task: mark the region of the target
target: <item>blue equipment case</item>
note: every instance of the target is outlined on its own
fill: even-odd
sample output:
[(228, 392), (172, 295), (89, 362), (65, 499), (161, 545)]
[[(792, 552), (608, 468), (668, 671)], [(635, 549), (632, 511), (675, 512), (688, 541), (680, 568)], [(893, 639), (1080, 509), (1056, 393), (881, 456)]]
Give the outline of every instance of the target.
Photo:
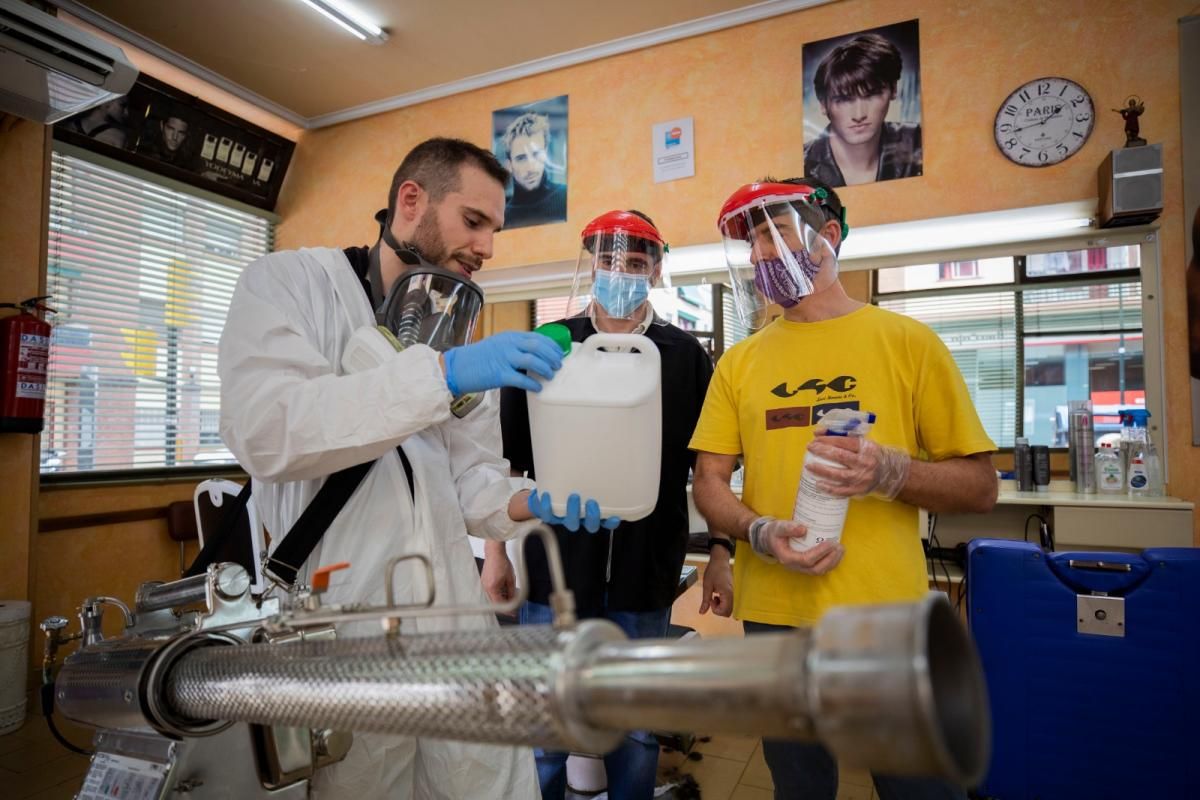
[(993, 761), (979, 794), (998, 800), (1123, 800), (1200, 797), (1200, 548), (1154, 548), (1137, 555), (1116, 552), (1046, 553), (1033, 543), (981, 538), (968, 546), (969, 625), (979, 649), (987, 681), (993, 724)]

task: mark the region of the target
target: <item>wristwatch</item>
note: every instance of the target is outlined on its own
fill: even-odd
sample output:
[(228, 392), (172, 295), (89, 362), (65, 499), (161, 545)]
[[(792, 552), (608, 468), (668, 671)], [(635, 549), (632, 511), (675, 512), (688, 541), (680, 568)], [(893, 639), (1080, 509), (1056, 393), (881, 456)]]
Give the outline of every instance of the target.
[(734, 543), (728, 539), (719, 537), (714, 537), (710, 536), (708, 541), (709, 551), (711, 552), (715, 546), (725, 548), (729, 553), (731, 557), (734, 555), (735, 550)]

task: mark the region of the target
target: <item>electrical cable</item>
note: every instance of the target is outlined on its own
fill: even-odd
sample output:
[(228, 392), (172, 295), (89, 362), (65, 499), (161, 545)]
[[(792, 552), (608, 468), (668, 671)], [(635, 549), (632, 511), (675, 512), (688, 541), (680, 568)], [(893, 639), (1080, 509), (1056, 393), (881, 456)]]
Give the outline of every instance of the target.
[(967, 559), (968, 545), (965, 543), (960, 543), (955, 547), (956, 556), (956, 560), (962, 571), (962, 577), (960, 581), (958, 591), (954, 605), (956, 613), (960, 612), (969, 614), (969, 600), (967, 596), (968, 582), (968, 557)]
[(929, 548), (927, 555), (927, 561), (930, 573), (935, 590), (940, 590), (937, 575), (936, 565), (940, 564), (946, 580), (946, 588), (945, 593), (949, 599), (953, 585), (946, 561), (942, 553), (942, 548), (936, 534), (937, 518), (937, 513), (930, 513), (928, 517), (929, 523), (928, 538)]
[(1042, 519), (1041, 515), (1036, 513), (1032, 513), (1026, 518), (1023, 529), (1023, 538), (1025, 542), (1029, 542), (1028, 526), (1031, 521), (1035, 519)]
[(931, 517), (932, 521), (931, 540), (931, 551), (935, 559), (934, 563), (935, 575), (937, 566), (940, 565), (943, 573), (946, 579), (946, 594), (948, 599), (952, 590), (952, 582), (942, 552), (942, 547), (936, 533), (937, 521), (937, 515), (932, 513)]
[(965, 560), (963, 566), (963, 576), (959, 588), (959, 595), (954, 607), (957, 614), (960, 610), (968, 619), (968, 624), (970, 615), (968, 589), (968, 585), (969, 571)]
[(1024, 541), (1029, 542), (1028, 526), (1031, 521), (1035, 519), (1039, 520), (1040, 524), (1039, 529), (1039, 543), (1043, 550), (1050, 552), (1054, 552), (1054, 541), (1053, 534), (1050, 532), (1048, 520), (1042, 515), (1038, 513), (1032, 513), (1027, 518), (1024, 525), (1023, 535)]
[(924, 545), (925, 557), (928, 575), (934, 586), (936, 591), (938, 588), (938, 584), (936, 571), (933, 562), (933, 534), (935, 523), (936, 515), (932, 514), (928, 514), (927, 519), (927, 530)]
[(40, 696), (42, 712), (51, 733), (61, 746), (78, 755), (93, 756), (93, 751), (81, 748), (66, 739), (58, 729), (53, 719), (54, 691), (54, 683), (48, 682), (41, 685)]

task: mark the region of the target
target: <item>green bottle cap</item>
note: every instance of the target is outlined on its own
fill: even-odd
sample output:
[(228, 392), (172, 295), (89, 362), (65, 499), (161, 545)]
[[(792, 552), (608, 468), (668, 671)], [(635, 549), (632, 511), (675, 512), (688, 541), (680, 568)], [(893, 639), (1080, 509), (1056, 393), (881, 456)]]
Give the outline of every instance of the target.
[(559, 323), (547, 323), (536, 328), (533, 332), (545, 335), (557, 343), (565, 355), (569, 355), (572, 347), (572, 339), (570, 330), (566, 326)]

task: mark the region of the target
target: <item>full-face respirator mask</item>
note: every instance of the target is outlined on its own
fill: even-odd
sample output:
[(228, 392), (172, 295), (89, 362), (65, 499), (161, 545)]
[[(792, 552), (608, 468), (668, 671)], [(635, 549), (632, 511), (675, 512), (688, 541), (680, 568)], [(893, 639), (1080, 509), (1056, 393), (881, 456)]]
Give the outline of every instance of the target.
[[(484, 298), (480, 288), (463, 276), (428, 261), (416, 245), (398, 242), (387, 227), (387, 209), (378, 212), (375, 217), (380, 226), (380, 238), (370, 252), (367, 277), (377, 326), (360, 328), (350, 340), (342, 358), (343, 369), (351, 373), (375, 367), (397, 352), (420, 343), (440, 352), (468, 344), (472, 339)], [(405, 269), (385, 291), (381, 274), (380, 249), (383, 245), (392, 249), (405, 265)], [(465, 395), (455, 399), (451, 410), (461, 418), (481, 402), (483, 395)]]

